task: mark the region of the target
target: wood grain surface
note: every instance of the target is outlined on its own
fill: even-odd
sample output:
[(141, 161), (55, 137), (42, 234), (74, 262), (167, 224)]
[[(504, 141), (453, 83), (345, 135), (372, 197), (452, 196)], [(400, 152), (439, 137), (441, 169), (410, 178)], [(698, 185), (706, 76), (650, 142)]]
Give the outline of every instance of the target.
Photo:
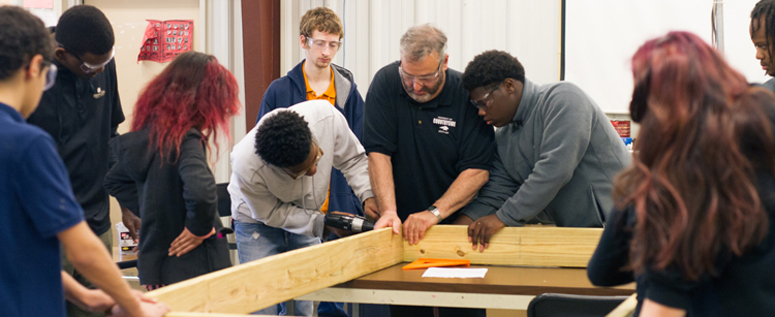
[(401, 267), (408, 263), (400, 263), (390, 267), (336, 286), (337, 287), (372, 289), (450, 292), (494, 294), (535, 295), (549, 292), (556, 293), (588, 295), (631, 295), (635, 289), (635, 283), (613, 288), (593, 286), (587, 276), (585, 268), (550, 268), (493, 266), (475, 265), (471, 267), (487, 268), (488, 271), (484, 279), (436, 278), (421, 278), (426, 269), (410, 270), (402, 270)]
[(243, 314), (253, 312), (277, 303), (356, 278), (395, 264), (401, 262), (401, 237), (392, 233), (390, 228), (368, 232), (306, 248), (280, 254), (215, 272), (155, 290), (145, 294), (169, 305), (173, 311), (188, 312), (210, 312)]
[(405, 240), (403, 247), (403, 261), (410, 262), (422, 257), (427, 258), (470, 259), (472, 264), (502, 265), (545, 266), (570, 267), (585, 267), (596, 247), (602, 234), (602, 228), (569, 228), (547, 227), (510, 227), (504, 228), (492, 236), (489, 248), (482, 252), (472, 250), (472, 245), (468, 241), (467, 226), (444, 225), (430, 227), (425, 236), (418, 244), (410, 246)]

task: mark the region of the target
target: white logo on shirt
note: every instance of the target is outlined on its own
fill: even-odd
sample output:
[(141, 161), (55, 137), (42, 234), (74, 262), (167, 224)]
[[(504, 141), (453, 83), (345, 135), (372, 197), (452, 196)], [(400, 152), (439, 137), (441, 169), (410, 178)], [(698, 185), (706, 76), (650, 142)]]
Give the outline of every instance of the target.
[(451, 127), (456, 127), (456, 121), (455, 121), (451, 118), (444, 117), (438, 116), (440, 117), (437, 117), (432, 120), (434, 124), (440, 125), (438, 132), (438, 133), (449, 134), (449, 131)]
[(100, 88), (102, 87), (97, 87), (97, 91), (93, 96), (94, 99), (98, 99), (102, 97), (107, 93)]

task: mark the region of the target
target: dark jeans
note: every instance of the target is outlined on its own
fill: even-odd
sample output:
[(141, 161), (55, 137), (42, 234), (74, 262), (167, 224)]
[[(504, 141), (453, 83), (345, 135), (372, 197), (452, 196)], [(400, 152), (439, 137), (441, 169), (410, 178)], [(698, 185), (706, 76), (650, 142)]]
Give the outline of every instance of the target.
[[(320, 239), (291, 233), (279, 228), (270, 227), (262, 223), (246, 223), (234, 221), (240, 263), (244, 263), (273, 255), (314, 245), (321, 244)], [(318, 308), (318, 316), (325, 317), (348, 317), (343, 307), (344, 303), (336, 303), (320, 302)], [(312, 316), (312, 301), (295, 301), (294, 314), (301, 316)], [(286, 302), (263, 309), (255, 313), (269, 315), (286, 315), (287, 311)]]

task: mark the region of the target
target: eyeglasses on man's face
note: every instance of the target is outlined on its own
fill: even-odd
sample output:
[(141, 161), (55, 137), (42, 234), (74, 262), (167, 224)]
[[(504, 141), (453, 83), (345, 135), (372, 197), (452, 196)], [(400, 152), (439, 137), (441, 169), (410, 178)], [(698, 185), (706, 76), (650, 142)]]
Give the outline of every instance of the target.
[[(57, 66), (50, 61), (45, 60), (40, 63), (40, 68), (49, 67), (45, 76), (45, 83), (42, 91), (46, 91), (53, 87), (56, 81), (58, 70)], [(28, 64), (27, 63), (26, 70), (32, 65)]]
[(303, 176), (307, 174), (312, 167), (317, 166), (317, 165), (323, 154), (322, 149), (316, 144), (318, 143), (314, 143), (317, 149), (317, 154), (313, 162), (308, 167), (301, 171), (297, 172), (295, 172), (288, 168), (283, 168), (283, 170), (287, 173), (294, 179), (296, 179)]
[(398, 69), (402, 80), (406, 85), (411, 86), (415, 82), (419, 83), (424, 86), (435, 84), (439, 80), (441, 71), (443, 65), (443, 61), (440, 61), (435, 73), (420, 76), (416, 76), (406, 73), (402, 68), (400, 63)]
[(341, 41), (327, 41), (319, 39), (307, 38), (308, 42), (308, 45), (312, 48), (320, 50), (322, 50), (327, 47), (332, 51), (337, 51), (341, 47), (342, 43)]
[(115, 53), (115, 48), (112, 49), (111, 55), (109, 59), (104, 62), (100, 64), (91, 64), (82, 60), (79, 56), (75, 55), (65, 48), (67, 52), (78, 60), (82, 64), (78, 67), (85, 73), (88, 74), (96, 71), (105, 66), (114, 59)]
[(493, 92), (497, 90), (503, 82), (500, 82), (491, 90), (482, 97), (476, 100), (470, 100), (471, 104), (476, 108), (485, 110), (489, 108), (493, 101), (493, 99), (489, 98)]

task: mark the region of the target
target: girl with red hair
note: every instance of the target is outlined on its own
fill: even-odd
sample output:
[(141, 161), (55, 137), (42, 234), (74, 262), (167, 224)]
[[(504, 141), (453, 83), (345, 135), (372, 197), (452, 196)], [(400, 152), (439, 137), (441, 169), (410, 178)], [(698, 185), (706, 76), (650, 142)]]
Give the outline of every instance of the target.
[(138, 99), (130, 132), (114, 139), (111, 143), (111, 150), (118, 160), (106, 176), (105, 187), (119, 202), (141, 218), (141, 227), (139, 241), (138, 268), (140, 283), (151, 289), (177, 282), (230, 266), (227, 241), (214, 234), (223, 229), (217, 211), (216, 183), (208, 165), (207, 154), (211, 137), (218, 149), (217, 135), (219, 131), (229, 136), (229, 119), (239, 111), (238, 88), (235, 77), (212, 56), (196, 52), (186, 52), (175, 59), (147, 86)]
[(636, 82), (630, 109), (632, 120), (642, 124), (632, 165), (621, 173), (615, 181), (614, 196), (616, 207), (588, 267), (588, 275), (594, 285), (611, 286), (636, 281), (639, 304), (634, 315), (647, 316), (762, 316), (775, 312), (775, 234), (771, 228), (775, 219), (775, 166), (773, 162), (773, 119), (775, 115), (775, 100), (770, 92), (762, 88), (749, 86), (744, 77), (728, 65), (721, 55), (695, 35), (684, 32), (672, 32), (663, 37), (651, 40), (642, 45), (632, 58), (632, 70)]

